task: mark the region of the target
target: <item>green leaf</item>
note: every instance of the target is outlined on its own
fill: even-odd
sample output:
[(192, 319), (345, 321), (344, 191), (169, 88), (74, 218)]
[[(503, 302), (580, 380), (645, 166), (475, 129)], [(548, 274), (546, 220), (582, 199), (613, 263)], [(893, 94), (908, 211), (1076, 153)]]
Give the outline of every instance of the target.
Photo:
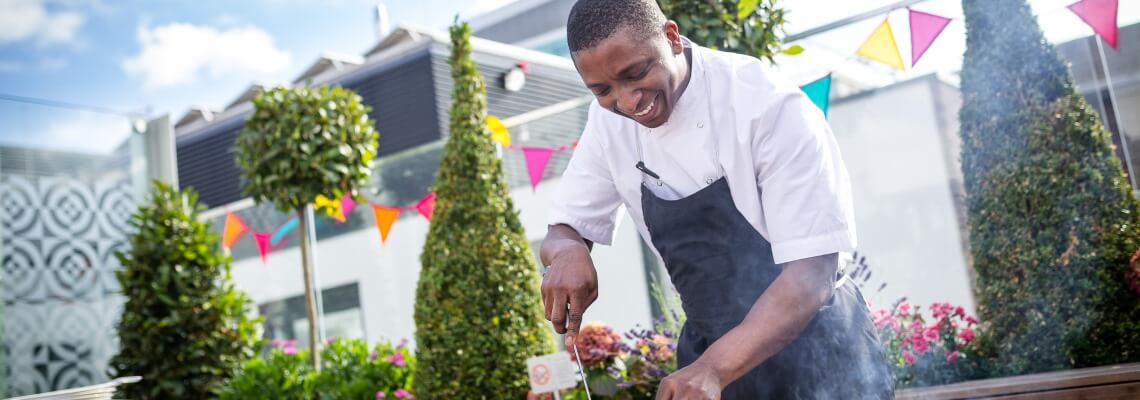
[(759, 0), (739, 0), (738, 6), (737, 19), (742, 20), (754, 13), (756, 9), (759, 4)]
[(797, 55), (803, 53), (804, 49), (801, 45), (796, 44), (785, 48), (781, 51), (782, 54), (789, 55)]

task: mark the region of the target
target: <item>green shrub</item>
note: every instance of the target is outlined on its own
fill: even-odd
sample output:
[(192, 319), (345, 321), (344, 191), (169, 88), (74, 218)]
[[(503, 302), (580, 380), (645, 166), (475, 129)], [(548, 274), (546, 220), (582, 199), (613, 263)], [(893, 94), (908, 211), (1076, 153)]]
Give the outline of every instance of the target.
[(230, 280), (230, 259), (218, 252), (219, 239), (199, 217), (201, 209), (194, 191), (179, 192), (160, 182), (155, 182), (148, 204), (142, 205), (129, 221), (135, 232), (129, 239), (130, 252), (116, 254), (123, 267), (116, 274), (126, 300), (117, 328), (121, 350), (111, 361), (114, 376), (143, 376), (143, 381), (120, 388), (127, 399), (207, 399), (253, 355), (258, 334), (258, 321), (249, 319), (246, 313), (249, 302), (245, 295), (235, 290)]
[(415, 379), (416, 394), (419, 399), (525, 399), (529, 386), (525, 359), (553, 351), (549, 325), (545, 324), (539, 291), (540, 277), (504, 180), (501, 164), (485, 126), (486, 104), (485, 85), (471, 58), (470, 31), (466, 23), (451, 27), (452, 56), (450, 61), (454, 83), (448, 138), (434, 184), (436, 202), (421, 260), (422, 268), (417, 288), (415, 309), (418, 367)]
[(658, 0), (658, 3), (667, 17), (677, 22), (681, 34), (699, 44), (710, 48), (753, 56), (770, 60), (780, 49), (785, 10), (776, 6), (777, 0)]
[(383, 342), (370, 348), (363, 340), (332, 340), (322, 351), (322, 370), (316, 373), (308, 362), (308, 351), (297, 351), (292, 341), (275, 341), (278, 346), (272, 349), (266, 357), (251, 361), (224, 387), (219, 396), (220, 400), (263, 399), (286, 399), (307, 400), (317, 398), (324, 400), (351, 399), (377, 400), (379, 392), (383, 392), (386, 399), (397, 399), (411, 389), (415, 360), (404, 345), (394, 346)]
[(966, 184), (971, 248), (977, 278), (976, 293), (987, 339), (982, 351), (992, 359), (998, 374), (1017, 374), (1058, 369), (1140, 361), (1140, 301), (1125, 285), (1130, 256), (1140, 247), (1140, 210), (1107, 133), (1095, 111), (1075, 92), (1072, 77), (1051, 44), (1045, 40), (1026, 1), (963, 0), (968, 42), (961, 82), (963, 105), (961, 110), (962, 166)]
[(267, 357), (250, 360), (244, 367), (219, 393), (220, 400), (266, 399), (287, 399), (291, 400), (312, 399), (316, 373), (307, 361), (308, 357), (307, 351), (287, 353), (280, 349), (273, 349)]

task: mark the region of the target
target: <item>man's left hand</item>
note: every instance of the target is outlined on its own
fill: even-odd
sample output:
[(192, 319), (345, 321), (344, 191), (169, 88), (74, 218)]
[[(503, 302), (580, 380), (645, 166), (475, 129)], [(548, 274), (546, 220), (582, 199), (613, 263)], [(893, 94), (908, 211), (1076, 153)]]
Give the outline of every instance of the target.
[(664, 379), (659, 386), (656, 398), (658, 400), (687, 400), (691, 399), (704, 400), (719, 400), (723, 388), (719, 377), (714, 369), (698, 362), (696, 362), (675, 372)]

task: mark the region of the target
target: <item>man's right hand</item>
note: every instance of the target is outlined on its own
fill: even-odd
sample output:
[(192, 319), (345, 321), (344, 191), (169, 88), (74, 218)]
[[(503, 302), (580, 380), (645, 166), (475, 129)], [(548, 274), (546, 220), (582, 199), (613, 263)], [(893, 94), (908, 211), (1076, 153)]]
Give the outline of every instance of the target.
[(590, 247), (573, 229), (563, 225), (555, 225), (550, 228), (541, 248), (542, 258), (550, 269), (544, 274), (541, 288), (545, 310), (546, 319), (552, 322), (556, 332), (566, 335), (566, 348), (572, 348), (586, 310), (597, 298), (598, 294), (597, 274), (590, 255)]

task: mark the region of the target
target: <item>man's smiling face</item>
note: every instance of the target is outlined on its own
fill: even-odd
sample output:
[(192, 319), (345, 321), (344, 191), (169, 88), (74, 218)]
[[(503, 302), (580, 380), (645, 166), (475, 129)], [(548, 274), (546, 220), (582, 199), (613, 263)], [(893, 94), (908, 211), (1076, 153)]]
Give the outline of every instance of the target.
[(675, 23), (670, 20), (662, 27), (662, 31), (653, 33), (647, 38), (639, 37), (632, 29), (620, 27), (611, 35), (594, 46), (574, 52), (572, 58), (586, 86), (593, 92), (601, 106), (650, 128), (659, 127), (668, 120), (680, 95), (687, 83), (688, 65), (684, 55), (684, 48)]

